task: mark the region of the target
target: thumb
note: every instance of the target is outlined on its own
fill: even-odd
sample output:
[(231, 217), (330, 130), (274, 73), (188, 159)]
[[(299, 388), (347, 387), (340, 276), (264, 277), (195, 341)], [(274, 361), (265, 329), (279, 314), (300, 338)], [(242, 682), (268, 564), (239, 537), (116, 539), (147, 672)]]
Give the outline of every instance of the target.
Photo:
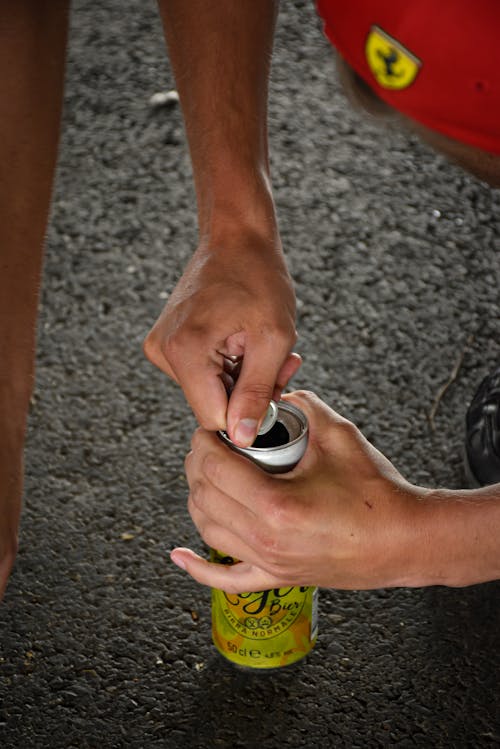
[[(230, 408), (232, 419), (228, 415), (228, 429), (230, 437), (241, 446), (245, 446), (243, 441), (247, 439), (242, 429), (248, 425), (250, 430), (248, 439), (252, 440), (247, 444), (252, 444), (255, 438), (259, 419), (267, 407), (271, 398), (276, 402), (280, 400), (283, 391), (289, 381), (296, 373), (302, 364), (302, 360), (299, 354), (293, 352), (288, 354), (276, 376), (271, 396), (269, 396), (270, 386), (266, 385), (263, 392), (254, 386), (243, 396), (241, 391), (242, 385), (231, 395)], [(239, 407), (248, 414), (252, 414), (252, 408), (260, 398), (261, 403), (256, 411), (257, 415), (257, 425), (251, 415), (243, 416), (243, 425), (240, 418), (234, 415)], [(248, 365), (244, 374), (250, 382), (253, 374), (248, 375)], [(254, 404), (248, 402), (253, 396)], [(246, 399), (248, 405), (241, 405)], [(235, 440), (235, 431), (238, 431), (238, 436)], [(274, 368), (270, 377), (274, 378)], [(260, 408), (264, 409), (261, 415)]]
[(249, 447), (255, 439), (259, 427), (276, 387), (279, 374), (288, 355), (277, 357), (276, 351), (260, 344), (253, 347), (246, 348), (239, 376), (230, 397), (227, 415), (227, 427), (229, 436), (233, 442), (242, 447)]
[(251, 592), (270, 589), (282, 585), (281, 581), (257, 567), (248, 563), (240, 562), (230, 566), (209, 562), (187, 548), (180, 547), (173, 550), (170, 555), (171, 561), (185, 571), (199, 583), (231, 593)]
[(324, 447), (332, 449), (335, 445), (335, 452), (340, 458), (339, 451), (343, 454), (349, 449), (351, 439), (358, 431), (354, 424), (337, 413), (312, 392), (300, 390), (283, 396), (283, 399), (292, 403), (302, 410), (308, 420), (310, 441)]
[(313, 392), (306, 390), (298, 390), (284, 395), (283, 399), (293, 404), (303, 411), (316, 432), (322, 432), (337, 425), (339, 426), (350, 423), (350, 422), (332, 409)]
[(302, 462), (303, 467), (311, 467), (316, 459), (320, 454), (327, 455), (330, 465), (340, 468), (346, 468), (350, 471), (357, 470), (366, 465), (367, 458), (377, 462), (379, 466), (385, 465), (386, 474), (394, 478), (396, 469), (364, 436), (354, 423), (343, 417), (328, 406), (314, 393), (306, 391), (298, 391), (284, 397), (303, 411), (309, 423), (309, 445), (313, 449), (308, 451)]

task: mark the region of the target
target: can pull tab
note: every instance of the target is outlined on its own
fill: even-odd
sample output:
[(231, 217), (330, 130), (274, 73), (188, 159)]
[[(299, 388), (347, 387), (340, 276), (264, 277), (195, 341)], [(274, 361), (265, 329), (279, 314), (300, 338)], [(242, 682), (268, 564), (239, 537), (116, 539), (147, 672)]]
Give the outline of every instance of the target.
[(278, 406), (275, 401), (271, 400), (258, 433), (259, 436), (265, 434), (270, 431), (276, 422), (278, 415)]

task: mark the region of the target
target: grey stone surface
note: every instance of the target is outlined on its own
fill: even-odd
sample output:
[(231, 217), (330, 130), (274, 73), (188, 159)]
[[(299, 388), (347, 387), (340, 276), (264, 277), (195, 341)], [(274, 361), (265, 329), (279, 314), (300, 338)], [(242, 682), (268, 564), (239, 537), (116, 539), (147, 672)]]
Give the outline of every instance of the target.
[[(179, 390), (144, 360), (140, 344), (185, 265), (197, 238), (189, 161), (178, 106), (152, 108), (149, 96), (174, 87), (154, 4), (131, 0), (74, 1), (61, 154), (49, 234), (39, 330), (37, 387), (30, 419), (25, 504), (19, 557), (0, 615), (0, 745), (5, 749), (57, 749), (263, 747), (491, 747), (500, 745), (498, 686), (500, 636), (497, 582), (468, 588), (349, 592), (321, 591), (319, 645), (303, 665), (270, 675), (240, 673), (216, 656), (210, 641), (210, 594), (168, 563), (166, 552), (179, 543), (203, 550), (187, 514), (183, 461), (194, 422)], [(338, 87), (330, 48), (323, 38), (311, 3), (284, 2), (276, 42), (270, 111), (273, 174), (281, 227), (299, 298), (299, 345), (305, 363), (294, 384), (314, 390), (338, 411), (353, 419), (410, 481), (426, 485), (463, 486), (461, 459), (464, 409), (480, 378), (500, 361), (499, 302), (500, 194), (463, 174), (410, 137), (352, 111)], [(428, 418), (438, 393), (462, 355), (458, 377), (442, 397), (431, 430)]]

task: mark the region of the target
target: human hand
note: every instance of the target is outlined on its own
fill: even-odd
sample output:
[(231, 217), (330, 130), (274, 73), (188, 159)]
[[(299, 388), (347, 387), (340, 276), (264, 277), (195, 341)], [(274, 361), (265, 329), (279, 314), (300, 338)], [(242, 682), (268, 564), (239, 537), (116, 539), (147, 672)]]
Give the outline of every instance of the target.
[(209, 563), (188, 549), (174, 549), (171, 559), (200, 582), (229, 592), (254, 591), (289, 585), (314, 585), (350, 589), (364, 589), (411, 584), (413, 572), (412, 547), (414, 536), (412, 520), (417, 501), (427, 490), (411, 486), (385, 457), (370, 444), (353, 424), (339, 416), (311, 393), (298, 392), (284, 397), (304, 411), (309, 421), (310, 437), (306, 455), (292, 472), (280, 475), (268, 475), (244, 457), (229, 450), (215, 435), (200, 429), (194, 435), (191, 451), (186, 459), (186, 471), (190, 489), (188, 507), (192, 518), (203, 539), (208, 545), (242, 561), (232, 566)]
[[(144, 350), (150, 361), (180, 384), (200, 424), (208, 430), (226, 429), (233, 440), (243, 447), (252, 443), (271, 398), (279, 399), (282, 390), (301, 364), (300, 356), (290, 352), (296, 340), (294, 291), (276, 235), (264, 238), (256, 233), (240, 232), (235, 239), (215, 247), (202, 243), (193, 256), (163, 311), (145, 341)], [(235, 385), (231, 370), (231, 358), (239, 362), (238, 378)], [(233, 389), (228, 404), (228, 389)]]

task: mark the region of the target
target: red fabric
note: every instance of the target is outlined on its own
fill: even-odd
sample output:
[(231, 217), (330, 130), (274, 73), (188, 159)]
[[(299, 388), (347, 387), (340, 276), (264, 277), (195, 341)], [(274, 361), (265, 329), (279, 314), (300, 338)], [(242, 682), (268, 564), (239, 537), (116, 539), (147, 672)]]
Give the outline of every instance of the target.
[[(500, 154), (500, 0), (391, 0), (317, 0), (318, 13), (323, 18), (325, 34), (344, 58), (383, 100), (404, 114), (447, 136), (490, 152)], [(387, 89), (379, 84), (368, 63), (365, 50), (367, 37), (374, 26), (378, 27), (412, 53), (422, 63), (412, 84), (400, 90)]]

